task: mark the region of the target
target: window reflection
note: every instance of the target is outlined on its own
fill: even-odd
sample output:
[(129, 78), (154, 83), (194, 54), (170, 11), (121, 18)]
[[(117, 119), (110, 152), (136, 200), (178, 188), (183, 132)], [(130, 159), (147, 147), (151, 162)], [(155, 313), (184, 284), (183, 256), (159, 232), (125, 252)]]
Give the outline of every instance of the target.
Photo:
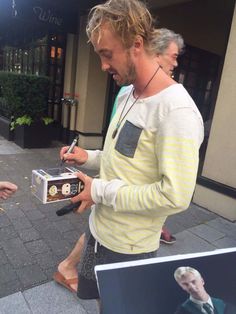
[(210, 79), (207, 83), (207, 88), (208, 90), (211, 89), (212, 85), (212, 81)]
[(59, 66), (57, 69), (56, 78), (56, 84), (60, 84), (62, 81), (62, 70)]
[(54, 46), (51, 47), (51, 52), (50, 56), (53, 60), (56, 56), (56, 47)]
[(63, 90), (64, 51), (65, 43), (65, 34), (43, 34), (34, 30), (30, 31), (28, 29), (21, 33), (22, 37), (20, 38), (17, 37), (17, 41), (14, 41), (14, 45), (7, 44), (0, 49), (0, 70), (26, 74), (45, 75), (49, 76), (51, 80), (50, 93), (49, 98), (52, 103), (59, 102), (62, 96)]
[(28, 54), (28, 72), (29, 74), (33, 74), (33, 68), (34, 56), (33, 58), (34, 54), (34, 50), (33, 49), (29, 49)]
[(23, 52), (23, 66), (22, 70), (24, 74), (27, 74), (28, 72), (28, 52), (29, 51), (25, 50)]
[(57, 53), (57, 60), (58, 64), (62, 64), (63, 60), (63, 49), (62, 48), (58, 48)]
[(56, 101), (59, 102), (61, 98), (61, 93), (60, 86), (56, 86), (55, 89), (55, 103)]
[(204, 100), (205, 104), (208, 103), (210, 96), (210, 91), (206, 91), (205, 93)]
[(183, 84), (184, 82), (185, 77), (185, 73), (183, 72), (181, 72), (179, 76), (179, 80), (178, 78), (179, 83)]

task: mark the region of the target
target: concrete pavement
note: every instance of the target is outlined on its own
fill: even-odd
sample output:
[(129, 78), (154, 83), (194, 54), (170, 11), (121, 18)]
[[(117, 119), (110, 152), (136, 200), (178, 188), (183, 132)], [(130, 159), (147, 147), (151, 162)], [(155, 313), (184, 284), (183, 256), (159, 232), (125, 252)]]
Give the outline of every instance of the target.
[[(0, 137), (0, 156), (1, 180), (8, 180), (16, 183), (20, 190), (10, 199), (1, 203), (1, 207), (5, 210), (0, 212), (0, 314), (20, 313), (24, 314), (33, 313), (64, 313), (95, 314), (99, 312), (95, 301), (82, 301), (65, 289), (52, 281), (52, 275), (60, 260), (64, 259), (86, 227), (89, 212), (80, 216), (72, 214), (59, 217), (54, 213), (62, 206), (62, 203), (55, 203), (48, 205), (43, 205), (36, 198), (32, 196), (30, 190), (32, 169), (59, 167), (59, 157), (60, 143), (54, 143), (54, 146), (48, 149), (23, 149), (12, 143)], [(178, 241), (173, 245), (161, 244), (158, 254), (161, 256), (208, 251), (220, 248), (236, 247), (236, 224), (228, 221), (192, 203), (190, 208), (185, 212), (168, 218), (166, 225), (176, 237)]]

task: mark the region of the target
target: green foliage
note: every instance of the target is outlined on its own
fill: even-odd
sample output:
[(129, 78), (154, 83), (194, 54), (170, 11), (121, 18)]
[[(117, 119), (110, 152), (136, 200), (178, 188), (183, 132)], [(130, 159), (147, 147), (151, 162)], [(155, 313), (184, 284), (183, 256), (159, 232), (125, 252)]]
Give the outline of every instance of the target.
[(15, 120), (11, 122), (11, 130), (15, 129), (16, 125), (26, 125), (30, 126), (31, 125), (33, 121), (31, 117), (27, 115), (26, 115), (19, 117), (15, 119)]
[[(0, 79), (1, 97), (7, 102), (8, 110), (13, 120), (12, 127), (14, 128), (16, 124), (23, 125), (23, 124), (30, 125), (34, 121), (42, 120), (41, 119), (46, 116), (47, 108), (47, 104), (49, 88), (49, 78), (45, 76), (40, 76), (32, 75), (20, 74), (9, 72), (0, 71)], [(45, 123), (48, 124), (49, 119), (45, 119)]]
[(42, 117), (42, 121), (43, 121), (45, 125), (47, 125), (53, 122), (54, 120), (50, 117)]

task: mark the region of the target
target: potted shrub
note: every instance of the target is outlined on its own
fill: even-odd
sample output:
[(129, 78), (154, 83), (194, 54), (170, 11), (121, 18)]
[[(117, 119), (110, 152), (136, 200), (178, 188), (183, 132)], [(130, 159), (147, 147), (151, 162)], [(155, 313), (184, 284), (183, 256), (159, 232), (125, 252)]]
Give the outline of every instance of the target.
[(43, 117), (40, 119), (34, 120), (29, 116), (25, 115), (15, 119), (11, 123), (11, 130), (14, 130), (14, 142), (23, 148), (41, 148), (50, 146), (52, 137), (51, 136), (52, 131), (51, 124), (53, 121), (53, 119), (47, 117)]
[(49, 77), (5, 72), (0, 72), (0, 83), (2, 96), (8, 104), (9, 110), (11, 113), (11, 130), (14, 130), (14, 140), (16, 144), (24, 148), (35, 148), (48, 147), (51, 143), (51, 124), (54, 120), (46, 116), (47, 110), (47, 105), (49, 86)]

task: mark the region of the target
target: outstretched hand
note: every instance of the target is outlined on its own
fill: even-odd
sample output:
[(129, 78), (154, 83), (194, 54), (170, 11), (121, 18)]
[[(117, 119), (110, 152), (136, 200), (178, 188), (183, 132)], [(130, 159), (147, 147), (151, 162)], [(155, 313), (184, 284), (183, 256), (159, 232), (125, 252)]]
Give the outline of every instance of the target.
[(13, 193), (15, 193), (18, 188), (16, 185), (10, 182), (6, 181), (0, 181), (0, 198), (5, 200), (9, 198)]

